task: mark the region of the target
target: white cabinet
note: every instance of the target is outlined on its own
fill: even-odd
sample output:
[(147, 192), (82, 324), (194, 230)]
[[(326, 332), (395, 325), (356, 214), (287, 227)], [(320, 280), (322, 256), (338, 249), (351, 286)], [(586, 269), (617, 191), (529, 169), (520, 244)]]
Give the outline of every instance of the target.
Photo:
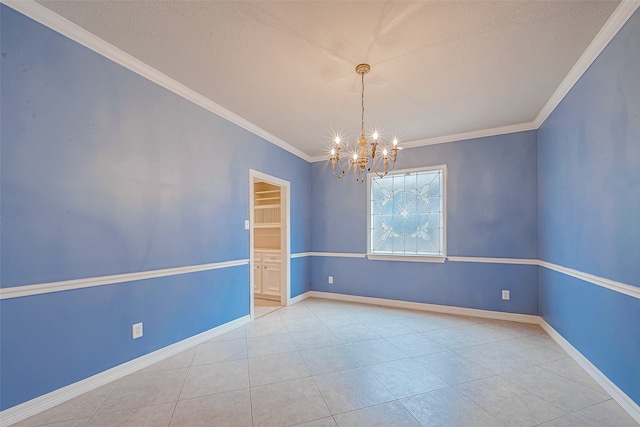
[(262, 270), (261, 255), (255, 252), (254, 257), (254, 294), (258, 295), (262, 293)]
[(280, 253), (268, 251), (260, 251), (256, 250), (254, 256), (254, 293), (258, 296), (279, 300), (281, 294), (280, 290), (281, 282), (281, 258)]

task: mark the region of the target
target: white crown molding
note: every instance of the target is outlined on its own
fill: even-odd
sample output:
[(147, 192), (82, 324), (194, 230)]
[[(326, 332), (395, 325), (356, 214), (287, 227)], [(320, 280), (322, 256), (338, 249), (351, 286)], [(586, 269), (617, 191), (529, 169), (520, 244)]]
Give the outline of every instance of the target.
[(637, 404), (607, 377), (552, 327), (544, 319), (540, 318), (540, 325), (547, 334), (575, 361), (624, 409), (636, 422), (640, 423), (640, 406)]
[(213, 113), (273, 144), (309, 162), (311, 158), (310, 156), (252, 123), (157, 70), (66, 19), (32, 0), (0, 0), (3, 3), (15, 10), (105, 57), (126, 68)]
[[(296, 148), (259, 127), (144, 63), (32, 0), (0, 0), (1, 2), (46, 26), (125, 67), (219, 116), (295, 155), (308, 162), (318, 162), (327, 160), (326, 156), (311, 156)], [(405, 142), (401, 143), (403, 148), (412, 148), (538, 129), (630, 17), (640, 5), (640, 0), (622, 0), (619, 5), (572, 68), (532, 122), (503, 126)]]
[(404, 142), (401, 143), (402, 148), (412, 148), (430, 145), (433, 145), (466, 140), (513, 133), (538, 129), (532, 121), (527, 123), (523, 123), (498, 127), (447, 135), (439, 137), (428, 138), (419, 140)]
[(459, 315), (501, 320), (513, 321), (523, 323), (538, 324), (540, 320), (539, 316), (515, 313), (511, 313), (459, 307), (395, 300), (380, 298), (368, 297), (326, 292), (308, 291), (309, 297), (321, 298), (326, 299), (375, 305), (434, 312)]
[[(442, 136), (406, 142), (401, 142), (402, 148), (412, 148), (499, 135), (538, 129), (581, 77), (640, 5), (640, 0), (622, 0), (618, 6), (571, 69), (532, 122), (523, 123)], [(315, 156), (310, 158), (311, 162), (327, 161), (327, 156)]]
[(320, 162), (323, 161), (329, 161), (328, 156), (320, 155), (319, 156), (315, 156), (311, 157), (310, 158), (309, 162), (314, 163)]
[(539, 128), (573, 87), (576, 83), (601, 53), (635, 11), (640, 5), (640, 0), (622, 0), (609, 18), (577, 61), (541, 110), (534, 121), (535, 128)]
[(11, 425), (102, 386), (126, 376), (207, 341), (213, 338), (250, 322), (250, 317), (247, 315), (186, 339), (147, 354), (77, 382), (56, 390), (0, 412), (0, 426), (3, 427)]
[(191, 273), (224, 268), (246, 265), (250, 262), (248, 259), (237, 260), (207, 264), (164, 269), (105, 276), (87, 278), (22, 286), (17, 286), (5, 288), (0, 288), (0, 300), (71, 290), (133, 281)]
[[(534, 130), (538, 128), (534, 122), (528, 122), (519, 124), (498, 127), (478, 130), (423, 139), (411, 141), (404, 141), (400, 143), (401, 149), (415, 148), (424, 146), (440, 144), (466, 140), (507, 134), (525, 131)], [(328, 161), (328, 156), (315, 156), (310, 158), (310, 162)]]

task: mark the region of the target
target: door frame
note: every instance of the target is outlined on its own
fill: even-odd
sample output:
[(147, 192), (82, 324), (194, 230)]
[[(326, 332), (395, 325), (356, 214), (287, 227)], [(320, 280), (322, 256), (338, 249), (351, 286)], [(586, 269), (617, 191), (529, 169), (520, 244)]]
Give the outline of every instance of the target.
[(290, 182), (249, 168), (249, 222), (250, 226), (249, 231), (249, 269), (250, 319), (254, 320), (254, 213), (254, 185), (256, 180), (266, 182), (280, 187), (281, 191), (281, 265), (280, 302), (281, 306), (287, 306), (291, 304), (290, 259)]

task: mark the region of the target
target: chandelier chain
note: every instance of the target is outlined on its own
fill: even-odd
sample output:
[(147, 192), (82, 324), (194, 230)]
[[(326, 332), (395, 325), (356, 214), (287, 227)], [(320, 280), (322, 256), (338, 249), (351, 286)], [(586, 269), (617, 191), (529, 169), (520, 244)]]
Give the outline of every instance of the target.
[(361, 127), (361, 134), (364, 134), (364, 89), (365, 91), (364, 82), (364, 73), (362, 73), (361, 76), (362, 87), (361, 96), (361, 106), (362, 110)]

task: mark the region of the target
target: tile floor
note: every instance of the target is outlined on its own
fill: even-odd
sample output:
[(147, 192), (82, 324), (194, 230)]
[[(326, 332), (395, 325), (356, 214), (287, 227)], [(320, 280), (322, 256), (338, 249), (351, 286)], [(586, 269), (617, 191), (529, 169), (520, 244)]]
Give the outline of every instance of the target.
[(315, 299), (308, 299), (289, 307), (284, 307), (244, 326), (119, 380), (92, 391), (17, 424), (21, 426), (234, 426), (504, 426), (638, 426), (635, 422), (557, 345), (538, 326), (508, 322)]
[(280, 302), (278, 301), (256, 298), (254, 300), (254, 318), (257, 319), (271, 313), (276, 310), (280, 309)]

